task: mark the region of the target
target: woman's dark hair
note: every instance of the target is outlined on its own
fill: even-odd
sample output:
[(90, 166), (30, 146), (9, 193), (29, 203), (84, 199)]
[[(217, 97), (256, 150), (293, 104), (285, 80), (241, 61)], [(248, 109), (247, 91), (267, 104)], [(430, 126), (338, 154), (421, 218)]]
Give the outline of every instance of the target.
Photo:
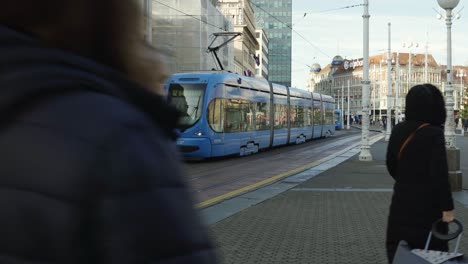
[(444, 100), (443, 96), (441, 92), (438, 88), (431, 84), (420, 84), (422, 85), (417, 85), (411, 88), (406, 97), (406, 102), (405, 119), (412, 121), (428, 122), (434, 125), (444, 125), (446, 118), (446, 112)]
[[(142, 57), (137, 54), (143, 44), (143, 34), (141, 10), (136, 0), (22, 0), (20, 1), (3, 1), (0, 10), (0, 23), (14, 29), (32, 35), (41, 41), (44, 45), (69, 51), (92, 59), (128, 75), (138, 72), (141, 76), (147, 74), (135, 69), (140, 68), (138, 60)], [(139, 79), (139, 76), (129, 76), (133, 79)]]

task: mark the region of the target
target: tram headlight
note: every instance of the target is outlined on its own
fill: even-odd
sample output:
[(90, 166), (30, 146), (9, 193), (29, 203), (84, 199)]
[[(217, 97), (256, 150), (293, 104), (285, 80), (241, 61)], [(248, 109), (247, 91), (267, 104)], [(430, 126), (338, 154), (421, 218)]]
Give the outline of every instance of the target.
[(204, 134), (202, 130), (199, 130), (193, 134), (197, 135), (195, 136), (203, 136)]

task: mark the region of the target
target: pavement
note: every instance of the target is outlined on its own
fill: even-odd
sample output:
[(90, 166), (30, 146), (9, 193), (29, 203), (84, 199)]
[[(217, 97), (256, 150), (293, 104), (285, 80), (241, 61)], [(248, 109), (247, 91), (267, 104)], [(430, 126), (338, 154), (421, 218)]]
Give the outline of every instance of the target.
[[(383, 134), (371, 145), (372, 161), (364, 162), (358, 160), (359, 148), (351, 149), (320, 165), (276, 183), (201, 211), (203, 217), (218, 248), (219, 263), (326, 263), (332, 264), (360, 263), (387, 263), (385, 252), (385, 232), (389, 207), (392, 194), (393, 180), (388, 174), (385, 164), (385, 153), (388, 145), (382, 138)], [(457, 136), (456, 143), (461, 151), (461, 168), (463, 172), (463, 191), (453, 193), (457, 218), (468, 228), (468, 158), (468, 137)], [(468, 255), (468, 235), (463, 234), (460, 247), (460, 251)]]

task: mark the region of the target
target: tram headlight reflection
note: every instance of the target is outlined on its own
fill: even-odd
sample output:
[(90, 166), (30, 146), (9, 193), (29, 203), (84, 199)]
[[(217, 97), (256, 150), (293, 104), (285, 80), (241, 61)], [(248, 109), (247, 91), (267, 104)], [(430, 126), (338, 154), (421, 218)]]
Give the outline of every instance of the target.
[(204, 134), (202, 130), (197, 130), (199, 131), (195, 132), (195, 135), (198, 136), (203, 136)]

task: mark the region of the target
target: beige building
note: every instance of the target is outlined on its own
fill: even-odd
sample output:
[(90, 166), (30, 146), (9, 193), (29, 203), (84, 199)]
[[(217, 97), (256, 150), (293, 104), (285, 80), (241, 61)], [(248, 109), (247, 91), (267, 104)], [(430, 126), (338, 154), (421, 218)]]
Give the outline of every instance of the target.
[(233, 71), (239, 74), (246, 74), (251, 76), (255, 76), (255, 61), (254, 54), (256, 57), (256, 50), (260, 49), (256, 37), (255, 30), (254, 12), (252, 8), (250, 0), (218, 0), (218, 7), (225, 16), (230, 19), (235, 32), (239, 32), (243, 35), (234, 39), (234, 67)]
[(269, 75), (268, 64), (268, 55), (269, 51), (268, 46), (269, 41), (266, 32), (262, 29), (257, 29), (256, 32), (256, 38), (259, 44), (259, 48), (256, 52), (256, 58), (255, 73), (255, 77), (259, 78), (263, 78), (268, 80)]
[[(315, 64), (311, 67), (308, 86), (309, 90), (330, 95), (334, 97), (336, 102), (342, 102), (342, 97), (344, 102), (344, 109), (347, 110), (347, 99), (348, 83), (350, 92), (349, 101), (350, 115), (362, 115), (362, 86), (361, 82), (363, 77), (363, 58), (353, 60), (343, 60), (341, 64), (333, 65), (331, 64), (321, 69), (319, 65)], [(392, 53), (391, 76), (391, 94), (392, 110), (396, 104), (400, 108), (400, 113), (404, 113), (405, 98), (409, 88), (417, 84), (427, 83), (431, 83), (443, 90), (443, 82), (446, 76), (443, 75), (443, 67), (439, 65), (431, 55), (425, 56), (425, 54), (411, 54), (411, 59), (409, 53), (397, 53)], [(387, 74), (387, 54), (378, 55), (370, 56), (369, 61), (370, 99), (370, 104), (369, 104), (371, 119), (375, 121), (386, 117), (387, 113), (387, 91), (388, 87)], [(454, 87), (456, 82), (454, 77)], [(456, 65), (453, 70), (456, 71)]]

